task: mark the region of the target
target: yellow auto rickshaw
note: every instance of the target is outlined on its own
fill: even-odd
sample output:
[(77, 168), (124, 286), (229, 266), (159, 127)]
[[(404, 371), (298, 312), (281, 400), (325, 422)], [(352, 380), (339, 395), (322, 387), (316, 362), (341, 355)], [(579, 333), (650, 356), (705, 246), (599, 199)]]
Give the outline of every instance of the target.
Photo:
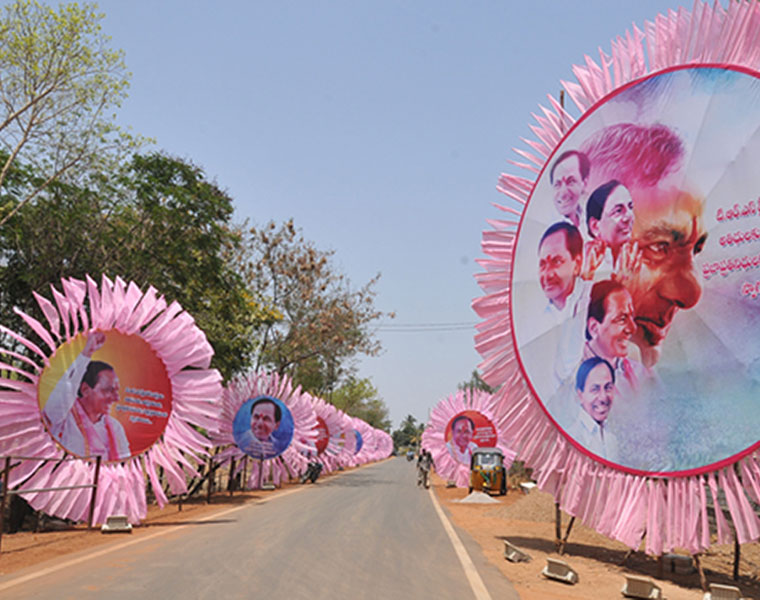
[(499, 495), (505, 495), (507, 492), (506, 472), (504, 466), (504, 456), (501, 450), (497, 448), (477, 448), (473, 450), (471, 461), (470, 472), (469, 493), (476, 491), (482, 491), (490, 494), (495, 493)]

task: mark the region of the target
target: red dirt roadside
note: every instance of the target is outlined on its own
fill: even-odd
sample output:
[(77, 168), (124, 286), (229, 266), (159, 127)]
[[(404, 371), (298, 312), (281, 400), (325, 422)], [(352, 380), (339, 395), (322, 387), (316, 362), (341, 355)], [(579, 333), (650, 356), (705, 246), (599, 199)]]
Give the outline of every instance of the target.
[[(445, 482), (432, 474), (433, 490), (457, 527), (464, 530), (478, 542), (484, 554), (513, 584), (522, 598), (536, 600), (619, 598), (626, 573), (657, 578), (658, 562), (639, 551), (619, 566), (628, 548), (575, 522), (563, 559), (576, 569), (580, 577), (578, 585), (570, 586), (543, 578), (540, 573), (548, 556), (557, 556), (554, 547), (554, 503), (550, 496), (535, 490), (526, 495), (512, 490), (496, 504), (462, 504), (455, 502), (467, 496), (467, 489), (445, 488)], [(7, 575), (44, 562), (63, 558), (74, 553), (125, 541), (125, 534), (104, 535), (97, 529), (89, 531), (82, 525), (64, 531), (24, 532), (3, 536), (0, 558), (0, 575)], [(221, 492), (214, 495), (209, 505), (202, 498), (183, 504), (181, 512), (175, 503), (164, 507), (150, 506), (144, 523), (134, 528), (130, 538), (149, 535), (167, 526), (191, 525), (216, 512), (242, 504), (267, 500), (299, 484), (287, 484), (281, 489), (273, 491), (237, 492), (232, 496)], [(739, 581), (732, 581), (733, 546), (714, 546), (702, 559), (708, 581), (739, 586), (745, 597), (760, 597), (760, 544), (743, 544)], [(691, 600), (702, 597), (697, 574), (671, 573), (666, 569), (664, 580), (657, 580), (667, 600)], [(531, 562), (513, 564), (503, 558), (503, 539), (508, 539), (533, 557)], [(567, 525), (568, 516), (563, 514), (563, 528)]]
[[(462, 504), (455, 502), (467, 496), (467, 489), (446, 488), (443, 480), (433, 474), (432, 484), (439, 500), (448, 510), (455, 525), (469, 533), (480, 545), (485, 555), (512, 583), (522, 598), (533, 600), (620, 598), (625, 574), (652, 577), (662, 589), (664, 597), (670, 600), (692, 600), (703, 597), (697, 573), (671, 573), (666, 567), (664, 579), (657, 581), (658, 561), (638, 551), (620, 566), (628, 548), (588, 528), (576, 521), (570, 534), (564, 555), (560, 557), (555, 550), (555, 506), (552, 496), (535, 490), (527, 494), (512, 490), (496, 504)], [(760, 598), (760, 544), (754, 543), (741, 546), (740, 578), (737, 582), (731, 579), (733, 564), (733, 546), (714, 546), (701, 559), (708, 582), (739, 586), (744, 597)], [(566, 561), (579, 573), (579, 582), (572, 586), (545, 578), (540, 574), (549, 556)], [(512, 563), (503, 558), (504, 538), (529, 554), (533, 559), (526, 563)], [(563, 514), (563, 535), (569, 519), (568, 515)]]

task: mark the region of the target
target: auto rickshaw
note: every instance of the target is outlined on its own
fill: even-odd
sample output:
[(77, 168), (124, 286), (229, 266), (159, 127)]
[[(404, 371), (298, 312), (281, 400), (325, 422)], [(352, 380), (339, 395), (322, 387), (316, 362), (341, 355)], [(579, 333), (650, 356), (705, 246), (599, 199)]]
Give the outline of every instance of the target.
[(476, 491), (482, 491), (490, 494), (495, 492), (499, 495), (505, 495), (507, 491), (506, 471), (503, 464), (504, 460), (503, 452), (497, 448), (475, 448), (472, 453), (470, 472), (469, 493)]

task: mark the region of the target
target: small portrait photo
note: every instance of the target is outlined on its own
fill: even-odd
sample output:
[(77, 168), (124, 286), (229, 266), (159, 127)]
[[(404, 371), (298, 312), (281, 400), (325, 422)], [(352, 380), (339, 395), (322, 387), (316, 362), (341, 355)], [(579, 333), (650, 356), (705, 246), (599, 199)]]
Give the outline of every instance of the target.
[(254, 458), (262, 460), (276, 457), (283, 453), (293, 441), (294, 425), (292, 414), (281, 400), (267, 396), (259, 396), (245, 401), (236, 414), (233, 423), (233, 436), (238, 447), (246, 454)]
[(448, 424), (445, 432), (446, 446), (451, 457), (458, 462), (469, 467), (473, 450), (479, 447), (495, 447), (497, 442), (497, 436), (495, 428), (490, 420), (479, 412), (472, 410), (467, 410), (459, 413), (452, 418)]

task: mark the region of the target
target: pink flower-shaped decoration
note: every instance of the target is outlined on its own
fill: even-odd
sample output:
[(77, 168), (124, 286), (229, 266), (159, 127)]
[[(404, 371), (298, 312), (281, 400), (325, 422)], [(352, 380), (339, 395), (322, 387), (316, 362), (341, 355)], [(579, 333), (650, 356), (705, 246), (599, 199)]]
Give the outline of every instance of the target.
[[(288, 376), (274, 373), (254, 373), (234, 380), (224, 390), (219, 428), (210, 434), (216, 445), (225, 447), (214, 457), (217, 462), (235, 461), (235, 472), (242, 470), (246, 462), (252, 463), (247, 483), (247, 488), (258, 488), (262, 483), (271, 482), (277, 485), (288, 478), (298, 476), (306, 469), (309, 455), (317, 440), (317, 419), (310, 396), (292, 383)], [(275, 404), (278, 408), (274, 422), (267, 428), (259, 422), (267, 419), (267, 412), (274, 414)], [(252, 460), (243, 461), (247, 457)]]
[[(604, 534), (637, 549), (646, 533), (645, 551), (658, 556), (677, 547), (699, 554), (712, 544), (708, 510), (714, 509), (718, 543), (730, 543), (733, 535), (718, 505), (730, 512), (739, 544), (760, 538), (760, 521), (749, 500), (760, 503), (759, 411), (756, 404), (758, 345), (747, 333), (754, 327), (757, 311), (757, 252), (746, 247), (753, 238), (749, 222), (758, 212), (754, 179), (760, 122), (756, 90), (760, 74), (760, 2), (707, 3), (695, 1), (692, 10), (675, 9), (613, 40), (611, 50), (572, 68), (576, 81), (561, 82), (576, 111), (549, 96), (549, 108), (542, 106), (526, 149), (517, 149), (522, 175), (502, 174), (497, 187), (506, 197), (503, 219), (491, 219), (481, 242), (485, 254), (477, 280), (485, 295), (472, 303), (481, 319), (476, 340), (484, 380), (497, 389), (495, 413), (503, 425), (503, 439), (533, 471), (540, 489), (552, 493), (563, 510)], [(430, 427), (439, 432), (445, 415)]]
[(372, 428), (371, 441), (371, 448), (368, 449), (368, 457), (371, 462), (382, 460), (390, 456), (393, 448), (393, 444), (391, 436), (386, 432), (376, 428)]
[(492, 447), (500, 449), (504, 454), (504, 466), (508, 469), (515, 455), (507, 446), (500, 429), (501, 425), (495, 414), (496, 404), (491, 394), (483, 391), (466, 389), (459, 391), (442, 400), (434, 407), (422, 436), (422, 448), (431, 452), (437, 473), (443, 478), (454, 481), (457, 487), (469, 487), (470, 461), (472, 450), (476, 447)]
[(352, 431), (349, 433), (349, 437), (354, 437), (356, 443), (354, 449), (354, 454), (349, 464), (355, 466), (365, 464), (373, 460), (374, 448), (375, 441), (374, 436), (375, 429), (358, 417), (352, 417)]
[(377, 443), (376, 448), (377, 456), (376, 460), (381, 460), (390, 456), (393, 451), (393, 441), (391, 435), (386, 432), (381, 430), (377, 430)]
[[(208, 368), (214, 352), (203, 333), (175, 301), (169, 305), (152, 287), (143, 293), (136, 284), (102, 277), (100, 286), (92, 280), (62, 279), (62, 292), (51, 286), (53, 301), (34, 293), (47, 325), (19, 310), (15, 311), (39, 338), (41, 344), (2, 326), (7, 349), (1, 351), (13, 364), (1, 364), (15, 375), (0, 379), (0, 413), (4, 424), (0, 429), (0, 454), (61, 459), (67, 454), (82, 459), (43, 463), (36, 460), (14, 460), (9, 485), (14, 490), (83, 486), (93, 483), (97, 455), (102, 458), (93, 521), (103, 523), (110, 514), (126, 514), (133, 524), (146, 516), (146, 475), (160, 506), (167, 502), (157, 471), (162, 468), (174, 495), (187, 492), (187, 479), (198, 475), (195, 466), (210, 443), (195, 428), (216, 428), (221, 386), (221, 374)], [(92, 490), (84, 487), (65, 491), (21, 493), (31, 506), (48, 514), (79, 521), (87, 520)]]
[(327, 472), (334, 471), (345, 464), (340, 460), (345, 451), (345, 433), (343, 413), (335, 407), (320, 398), (312, 397), (312, 403), (317, 419), (317, 436), (314, 449), (318, 454), (318, 460), (321, 461)]

